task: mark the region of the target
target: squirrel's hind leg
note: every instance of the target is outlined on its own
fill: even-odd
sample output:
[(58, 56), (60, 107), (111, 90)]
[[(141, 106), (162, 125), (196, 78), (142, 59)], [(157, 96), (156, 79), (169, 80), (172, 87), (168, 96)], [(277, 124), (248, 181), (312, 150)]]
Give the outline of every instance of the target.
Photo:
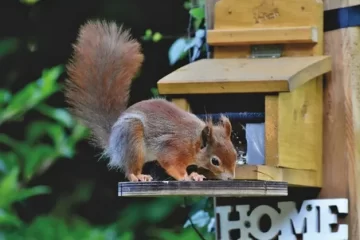
[(121, 169), (125, 172), (126, 178), (130, 181), (134, 182), (141, 181), (152, 181), (152, 177), (150, 175), (146, 175), (142, 174), (142, 169), (144, 164), (145, 156), (144, 135), (144, 131), (143, 126), (141, 121), (135, 118), (127, 118), (123, 117), (125, 118), (120, 119), (113, 129), (112, 134), (110, 138), (110, 145), (109, 152), (111, 157), (110, 166), (121, 166)]
[(139, 181), (143, 182), (148, 181), (152, 181), (152, 177), (150, 175), (146, 175), (142, 174), (142, 169), (144, 164), (145, 158), (144, 134), (143, 126), (141, 121), (137, 120), (133, 120), (130, 128), (128, 128), (129, 132), (129, 140), (127, 152), (127, 157), (128, 161), (126, 163), (125, 169), (128, 180), (133, 182), (135, 181)]

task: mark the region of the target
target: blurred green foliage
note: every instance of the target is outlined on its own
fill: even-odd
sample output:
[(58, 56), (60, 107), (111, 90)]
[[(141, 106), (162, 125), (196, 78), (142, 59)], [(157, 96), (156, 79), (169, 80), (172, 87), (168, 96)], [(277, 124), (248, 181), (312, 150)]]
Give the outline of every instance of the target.
[[(49, 98), (63, 89), (58, 80), (64, 71), (64, 65), (58, 65), (44, 70), (38, 79), (27, 84), (22, 88), (15, 92), (8, 89), (0, 89), (0, 126), (5, 128), (7, 124), (15, 124), (22, 125), (27, 116), (37, 113), (43, 116), (40, 120), (36, 119), (29, 122), (26, 126), (21, 138), (0, 132), (0, 240), (84, 240), (134, 240), (136, 232), (141, 229), (149, 239), (184, 240), (199, 239), (198, 235), (191, 225), (189, 220), (184, 221), (184, 225), (173, 229), (157, 227), (159, 223), (164, 222), (175, 209), (184, 204), (184, 199), (180, 197), (155, 198), (145, 203), (134, 202), (118, 213), (118, 220), (110, 224), (97, 226), (90, 224), (87, 220), (76, 215), (71, 215), (69, 209), (76, 203), (88, 201), (93, 190), (93, 183), (84, 182), (76, 183), (75, 189), (70, 196), (62, 197), (48, 214), (36, 216), (32, 221), (26, 222), (21, 218), (16, 210), (15, 205), (35, 196), (51, 193), (51, 188), (44, 185), (30, 186), (30, 181), (47, 171), (51, 165), (61, 158), (72, 159), (76, 152), (77, 144), (89, 135), (88, 129), (75, 120), (65, 108), (54, 107), (48, 103)], [(210, 198), (190, 198), (186, 203), (191, 205), (189, 215), (198, 231), (207, 239), (215, 239), (212, 231), (214, 220), (212, 202)], [(195, 39), (180, 37), (175, 40), (169, 51), (169, 64), (173, 64), (186, 56), (190, 43)], [(190, 15), (194, 20), (193, 25), (197, 31), (204, 19), (204, 1), (199, 1), (200, 5), (194, 8), (188, 0), (184, 4)], [(0, 59), (15, 53), (18, 49), (19, 41), (15, 38), (7, 38), (0, 41)], [(156, 43), (167, 37), (162, 34), (147, 28), (143, 37), (143, 41), (150, 41)], [(23, 4), (30, 5), (36, 4), (39, 0), (20, 0)], [(150, 89), (154, 96), (160, 95), (155, 87)]]
[[(34, 121), (29, 124), (22, 140), (15, 139), (8, 135), (0, 133), (0, 144), (6, 147), (6, 150), (1, 150), (0, 155), (0, 229), (7, 229), (11, 232), (15, 230), (20, 233), (19, 229), (24, 229), (24, 224), (13, 210), (13, 204), (26, 199), (32, 196), (49, 193), (52, 190), (45, 186), (26, 187), (27, 183), (36, 175), (46, 170), (54, 161), (60, 157), (72, 158), (75, 152), (76, 143), (88, 135), (88, 129), (76, 122), (66, 110), (52, 107), (45, 103), (46, 99), (62, 88), (57, 82), (57, 80), (63, 71), (63, 66), (57, 66), (50, 69), (44, 70), (42, 76), (37, 80), (28, 84), (22, 89), (16, 93), (12, 93), (8, 90), (4, 89), (0, 89), (0, 125), (13, 121), (21, 124), (20, 120), (31, 111), (38, 111), (46, 116), (48, 120), (38, 121)], [(50, 137), (51, 143), (44, 141), (44, 137)], [(4, 50), (3, 54), (7, 54)], [(6, 230), (3, 235), (7, 233)]]
[[(198, 0), (196, 6), (193, 6), (191, 0), (186, 0), (184, 3), (184, 8), (188, 10), (190, 17), (191, 23), (188, 30), (188, 35), (187, 37), (183, 36), (177, 38), (172, 44), (169, 49), (168, 54), (169, 64), (172, 65), (181, 60), (184, 59), (187, 54), (191, 53), (191, 49), (197, 51), (198, 46), (195, 46), (194, 42), (198, 40), (196, 35), (193, 37), (189, 36), (194, 31), (195, 33), (199, 30), (202, 30), (202, 23), (206, 27), (205, 20), (205, 0)], [(167, 37), (158, 32), (153, 33), (152, 29), (147, 29), (144, 34), (142, 38), (144, 41), (148, 41), (157, 42)], [(199, 50), (205, 52), (206, 48), (204, 46)], [(155, 93), (154, 96), (158, 96)]]

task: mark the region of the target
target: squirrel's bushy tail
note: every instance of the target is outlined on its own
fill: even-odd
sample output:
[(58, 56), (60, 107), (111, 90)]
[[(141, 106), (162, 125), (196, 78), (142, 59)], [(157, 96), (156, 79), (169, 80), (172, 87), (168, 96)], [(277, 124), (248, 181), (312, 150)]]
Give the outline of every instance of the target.
[(139, 69), (143, 61), (144, 57), (142, 53), (140, 44), (130, 36), (129, 30), (125, 30), (122, 26), (117, 26), (115, 22), (95, 21), (89, 21), (80, 27), (79, 34), (76, 43), (73, 45), (74, 51), (72, 58), (67, 66), (68, 79), (66, 80), (65, 95), (67, 102), (70, 104), (72, 113), (77, 117), (88, 127), (92, 130), (93, 140), (98, 147), (106, 148), (112, 125), (114, 124), (122, 112), (127, 108), (130, 86), (133, 78)]

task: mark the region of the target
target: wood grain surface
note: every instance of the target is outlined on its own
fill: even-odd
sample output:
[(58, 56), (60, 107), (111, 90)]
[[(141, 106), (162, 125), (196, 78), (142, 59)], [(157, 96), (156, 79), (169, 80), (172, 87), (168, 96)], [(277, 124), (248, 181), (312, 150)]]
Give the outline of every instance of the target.
[[(360, 31), (359, 27), (350, 27), (352, 28), (339, 29), (325, 33), (325, 53), (332, 56), (332, 73), (327, 75), (324, 98), (324, 173), (324, 185), (320, 194), (320, 198), (340, 198), (344, 197), (349, 199), (349, 215), (346, 219), (346, 223), (349, 224), (349, 239), (354, 240), (359, 239), (360, 233), (360, 54), (359, 50)], [(324, 0), (325, 9), (331, 9), (350, 6), (360, 4), (360, 0)]]

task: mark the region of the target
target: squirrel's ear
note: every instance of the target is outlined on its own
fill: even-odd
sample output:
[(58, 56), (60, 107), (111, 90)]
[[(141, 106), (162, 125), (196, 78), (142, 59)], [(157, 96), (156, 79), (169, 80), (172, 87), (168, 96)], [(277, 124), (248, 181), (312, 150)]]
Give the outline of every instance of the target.
[(232, 130), (232, 126), (230, 121), (226, 116), (222, 115), (220, 118), (220, 122), (221, 126), (223, 126), (225, 130), (225, 133), (227, 137), (230, 137)]
[(203, 129), (201, 133), (201, 148), (202, 148), (206, 147), (209, 143), (210, 145), (212, 141), (212, 126), (210, 125), (206, 125)]

